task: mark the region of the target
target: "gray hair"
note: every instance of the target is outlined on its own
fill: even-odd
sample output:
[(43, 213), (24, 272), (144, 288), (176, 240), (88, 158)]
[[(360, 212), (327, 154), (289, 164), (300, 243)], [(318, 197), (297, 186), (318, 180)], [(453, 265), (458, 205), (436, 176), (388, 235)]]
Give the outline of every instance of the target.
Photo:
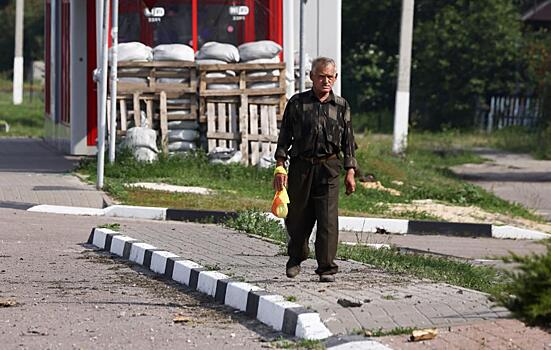
[(325, 67), (329, 65), (332, 65), (335, 69), (336, 71), (336, 64), (334, 60), (330, 58), (321, 56), (323, 57), (319, 57), (315, 58), (312, 62), (311, 69), (312, 72), (315, 72), (318, 67)]

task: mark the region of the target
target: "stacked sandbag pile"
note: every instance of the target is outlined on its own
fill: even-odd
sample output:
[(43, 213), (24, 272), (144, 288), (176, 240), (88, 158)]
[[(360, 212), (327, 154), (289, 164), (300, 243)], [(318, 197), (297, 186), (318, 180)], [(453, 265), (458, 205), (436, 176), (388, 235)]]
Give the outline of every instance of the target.
[[(189, 106), (191, 101), (190, 98), (179, 98), (177, 99), (167, 99), (168, 134), (168, 150), (170, 153), (179, 152), (188, 152), (197, 148), (197, 142), (199, 135), (199, 126), (196, 120), (170, 120), (172, 116), (183, 116), (191, 113)], [(156, 46), (153, 50), (153, 61), (171, 61), (194, 62), (195, 58), (194, 50), (190, 46), (182, 44), (166, 44)], [(163, 75), (171, 75), (171, 77), (162, 77), (157, 79), (158, 86), (162, 89), (162, 84), (188, 84), (190, 77), (188, 68), (166, 68), (159, 68), (157, 71), (167, 73)]]
[(157, 160), (158, 148), (157, 150), (156, 139), (157, 135), (155, 130), (143, 127), (134, 127), (127, 130), (126, 136), (119, 147), (130, 149), (135, 159), (141, 161), (151, 162)]
[[(206, 42), (197, 53), (196, 56), (196, 62), (198, 65), (205, 64), (219, 64), (238, 63), (240, 59), (238, 48), (231, 44), (213, 42)], [(207, 89), (216, 90), (225, 90), (238, 89), (240, 84), (233, 83), (211, 83), (207, 85)], [(236, 76), (235, 71), (227, 70), (224, 72), (210, 72), (206, 74), (206, 78), (221, 78), (231, 76)]]
[[(241, 63), (279, 63), (280, 61), (279, 53), (281, 52), (282, 48), (279, 44), (269, 40), (258, 41), (245, 43), (238, 47), (241, 60)], [(266, 70), (252, 71), (248, 72), (248, 76), (252, 77), (275, 76), (279, 76), (279, 70), (275, 69), (276, 70)], [(277, 82), (252, 82), (247, 88), (276, 88), (279, 86)]]
[[(130, 61), (137, 62), (145, 62), (153, 60), (153, 52), (150, 47), (139, 42), (129, 42), (127, 43), (120, 43), (117, 47), (117, 58), (118, 62), (126, 62)], [(147, 84), (147, 79), (142, 77), (125, 77), (123, 76), (118, 78), (118, 81), (122, 83), (140, 83)], [(119, 68), (117, 72), (121, 75), (138, 73), (140, 69), (133, 68)], [(109, 61), (112, 61), (112, 47), (109, 50)]]

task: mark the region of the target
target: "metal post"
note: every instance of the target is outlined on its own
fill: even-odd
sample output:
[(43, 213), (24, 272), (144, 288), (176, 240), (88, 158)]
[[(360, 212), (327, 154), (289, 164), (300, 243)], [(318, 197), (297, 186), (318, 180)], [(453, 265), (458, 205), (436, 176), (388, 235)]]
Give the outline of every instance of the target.
[(23, 53), (23, 42), (24, 0), (16, 0), (15, 30), (15, 50), (13, 70), (13, 104), (18, 105), (22, 103), (23, 99), (23, 68), (24, 64)]
[(414, 5), (414, 0), (403, 0), (402, 5), (401, 31), (400, 34), (400, 50), (399, 63), (398, 80), (395, 103), (394, 126), (393, 149), (393, 154), (401, 154), (405, 152), (407, 146), (408, 124), (409, 110), (410, 88), (411, 55), (412, 47), (413, 27)]
[(299, 80), (299, 92), (303, 92), (305, 89), (305, 51), (304, 47), (305, 35), (304, 21), (305, 9), (305, 5), (307, 0), (300, 0), (300, 27), (299, 60), (300, 73)]
[(284, 60), (286, 64), (286, 95), (288, 99), (293, 96), (295, 92), (295, 75), (294, 52), (294, 0), (284, 0), (283, 9), (284, 14), (283, 19), (284, 25), (283, 29), (284, 33)]
[(105, 142), (106, 110), (107, 88), (108, 46), (109, 6), (109, 0), (104, 0), (103, 3), (102, 33), (101, 44), (102, 48), (101, 53), (102, 53), (100, 70), (101, 68), (99, 84), (101, 88), (100, 105), (98, 113), (98, 125), (97, 156), (97, 188), (102, 190), (104, 182), (104, 164)]
[(112, 165), (115, 160), (116, 132), (117, 128), (116, 124), (117, 102), (117, 82), (118, 48), (118, 0), (112, 0), (112, 28), (111, 32), (112, 40), (112, 46), (111, 69), (110, 73), (111, 91), (110, 122), (109, 145), (109, 161)]

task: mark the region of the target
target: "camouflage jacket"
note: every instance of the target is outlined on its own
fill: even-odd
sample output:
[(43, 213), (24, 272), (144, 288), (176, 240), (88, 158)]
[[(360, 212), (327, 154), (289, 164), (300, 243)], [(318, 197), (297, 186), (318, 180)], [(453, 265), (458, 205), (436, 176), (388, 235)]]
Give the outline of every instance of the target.
[(275, 155), (275, 159), (287, 159), (287, 157), (316, 158), (326, 157), (335, 154), (340, 156), (341, 151), (343, 155), (345, 168), (356, 168), (354, 136), (351, 123), (349, 104), (345, 99), (331, 92), (327, 100), (322, 103), (315, 95), (313, 91), (309, 90), (295, 95), (287, 103), (283, 117)]

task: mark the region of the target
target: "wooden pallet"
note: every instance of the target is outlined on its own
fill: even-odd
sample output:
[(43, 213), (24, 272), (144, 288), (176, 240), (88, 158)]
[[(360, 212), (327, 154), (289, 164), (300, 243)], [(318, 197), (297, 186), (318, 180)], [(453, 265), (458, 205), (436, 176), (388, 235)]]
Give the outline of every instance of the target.
[(238, 111), (235, 103), (227, 102), (207, 102), (207, 128), (208, 150), (210, 152), (216, 147), (232, 148), (241, 151), (243, 164), (257, 165), (261, 156), (265, 153), (272, 155), (275, 151), (278, 136), (276, 106), (252, 104), (248, 104), (248, 112), (243, 108)]
[[(132, 94), (136, 92), (147, 93), (157, 93), (161, 91), (179, 93), (197, 94), (197, 72), (195, 63), (191, 62), (175, 61), (153, 61), (151, 62), (120, 62), (118, 65), (118, 76), (119, 80), (117, 88), (118, 94)], [(178, 79), (184, 79), (185, 81), (178, 83), (164, 83), (159, 80), (163, 78)], [(141, 78), (144, 82), (124, 82), (123, 78)]]

